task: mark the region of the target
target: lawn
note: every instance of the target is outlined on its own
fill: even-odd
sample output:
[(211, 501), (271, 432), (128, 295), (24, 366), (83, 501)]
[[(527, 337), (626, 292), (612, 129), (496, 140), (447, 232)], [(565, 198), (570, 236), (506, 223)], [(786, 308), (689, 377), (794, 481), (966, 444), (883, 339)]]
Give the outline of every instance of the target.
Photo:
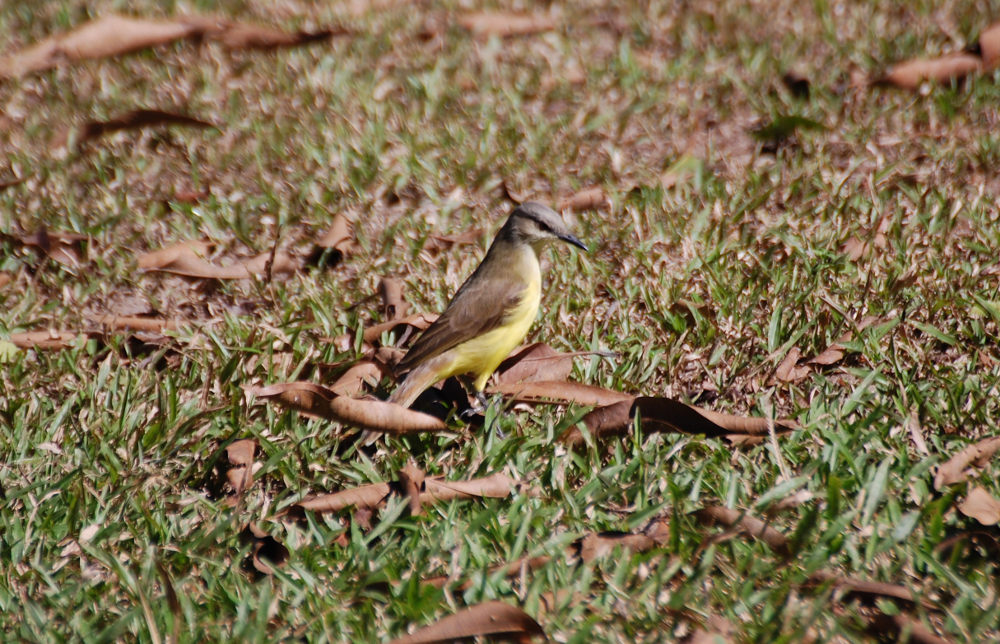
[[(1000, 471), (996, 425), (1000, 414), (1000, 215), (1000, 73), (974, 55), (969, 75), (907, 89), (879, 81), (894, 62), (960, 53), (1000, 17), (998, 2), (660, 2), (488, 3), (385, 0), (322, 2), (48, 0), (0, 4), (0, 432), (0, 634), (8, 641), (392, 641), (453, 615), (473, 634), (491, 621), (519, 637), (539, 630), (556, 642), (955, 642), (1000, 640)], [(590, 253), (559, 245), (543, 252), (542, 309), (526, 341), (551, 357), (497, 378), (481, 422), (400, 414), (386, 424), (426, 423), (431, 431), (385, 431), (369, 444), (358, 437), (394, 387), (390, 367), (464, 280), (515, 203), (528, 199), (556, 206)], [(89, 38), (91, 57), (67, 46), (31, 65), (15, 53), (114, 13), (154, 21), (174, 35), (121, 52), (103, 50), (140, 27), (126, 22)], [(337, 410), (359, 399), (360, 421)], [(276, 385), (296, 382), (293, 394), (269, 395)]]

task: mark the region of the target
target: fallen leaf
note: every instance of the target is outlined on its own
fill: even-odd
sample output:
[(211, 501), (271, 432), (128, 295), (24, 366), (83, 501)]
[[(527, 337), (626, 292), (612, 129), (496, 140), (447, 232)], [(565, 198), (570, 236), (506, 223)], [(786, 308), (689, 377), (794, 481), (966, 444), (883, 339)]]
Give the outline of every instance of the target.
[(289, 508), (288, 514), (297, 515), (304, 510), (322, 513), (338, 512), (348, 508), (361, 509), (372, 509), (380, 507), (392, 493), (402, 492), (410, 498), (411, 508), (458, 499), (489, 498), (503, 498), (511, 495), (522, 484), (501, 472), (486, 477), (461, 481), (448, 481), (438, 478), (422, 478), (422, 472), (413, 469), (401, 473), (399, 481), (370, 484), (333, 493), (309, 496)]
[(979, 45), (984, 67), (987, 69), (991, 69), (997, 66), (1000, 61), (1000, 21), (990, 26), (981, 33), (979, 39)]
[(946, 486), (967, 480), (975, 472), (969, 467), (983, 468), (986, 464), (1000, 448), (1000, 436), (983, 439), (967, 446), (955, 454), (945, 463), (939, 467), (934, 480), (934, 489), (939, 490)]
[(633, 552), (644, 552), (655, 547), (657, 543), (651, 538), (644, 534), (636, 534), (625, 532), (617, 532), (610, 531), (604, 532), (590, 533), (575, 543), (577, 554), (582, 561), (589, 562), (609, 554), (617, 547)]
[(496, 371), (495, 378), (497, 383), (512, 384), (522, 382), (555, 381), (565, 381), (569, 376), (572, 370), (574, 354), (564, 354), (543, 343), (533, 343), (517, 350), (500, 364)]
[(0, 288), (4, 288), (13, 281), (13, 277), (10, 273), (6, 272), (0, 272)]
[(528, 35), (554, 30), (557, 26), (557, 22), (552, 17), (538, 13), (516, 13), (483, 11), (466, 13), (458, 17), (458, 23), (478, 37), (487, 38), (491, 36), (504, 37)]
[(980, 523), (987, 526), (997, 524), (1000, 520), (1000, 501), (984, 488), (980, 486), (976, 486), (969, 492), (967, 496), (958, 507), (959, 511), (966, 516), (976, 519)]
[(158, 318), (131, 316), (124, 316), (106, 315), (97, 319), (98, 324), (108, 329), (118, 331), (127, 330), (153, 332), (159, 333), (168, 330), (175, 331), (181, 327), (181, 322), (177, 320), (169, 320)]
[(313, 32), (299, 31), (291, 32), (271, 27), (251, 24), (232, 23), (212, 34), (211, 39), (219, 42), (228, 49), (270, 49), (295, 46), (327, 40), (334, 36), (349, 33), (345, 30), (325, 29)]
[(307, 258), (307, 262), (312, 265), (319, 265), (322, 261), (325, 266), (333, 267), (340, 263), (347, 255), (351, 247), (353, 234), (351, 223), (345, 215), (338, 213), (334, 218), (330, 228), (317, 241), (312, 251)]
[(257, 441), (253, 439), (242, 439), (233, 442), (224, 449), (228, 462), (226, 466), (226, 477), (235, 495), (240, 496), (252, 484), (254, 473), (254, 458), (258, 448)]
[(447, 426), (438, 418), (391, 403), (378, 400), (367, 400), (338, 396), (331, 390), (311, 382), (291, 382), (249, 389), (250, 393), (265, 400), (270, 400), (314, 416), (336, 421), (343, 424), (373, 431), (394, 434), (448, 431)]
[(391, 484), (383, 482), (361, 486), (333, 493), (310, 496), (294, 504), (290, 509), (305, 510), (320, 513), (333, 513), (341, 511), (347, 508), (374, 508), (380, 506), (392, 491)]
[(831, 584), (845, 593), (845, 597), (855, 597), (865, 599), (870, 601), (879, 598), (898, 600), (911, 605), (919, 604), (930, 609), (935, 608), (935, 604), (929, 600), (922, 599), (909, 589), (902, 585), (871, 581), (850, 577), (846, 577), (827, 571), (820, 570), (809, 577), (809, 583), (814, 585)]
[(899, 642), (906, 642), (910, 644), (953, 644), (953, 640), (941, 637), (929, 629), (916, 617), (906, 613), (899, 613), (890, 615), (878, 610), (873, 614), (862, 616), (868, 623), (867, 631), (881, 640), (889, 639)]
[(538, 381), (540, 382), (496, 383), (487, 389), (487, 393), (492, 394), (499, 393), (516, 402), (566, 404), (574, 403), (587, 406), (606, 405), (625, 400), (632, 400), (634, 396), (603, 388), (570, 381)]
[(191, 278), (227, 280), (232, 279), (249, 279), (266, 274), (270, 262), (270, 274), (293, 273), (299, 269), (299, 262), (283, 253), (274, 254), (272, 263), (272, 254), (268, 252), (225, 266), (221, 266), (205, 260), (203, 256), (210, 246), (207, 242), (193, 241), (179, 243), (140, 256), (138, 260), (139, 267), (148, 272), (165, 272)]
[(382, 300), (382, 311), (383, 317), (387, 320), (395, 320), (399, 318), (405, 317), (410, 307), (409, 303), (405, 301), (402, 294), (403, 290), (403, 283), (399, 278), (383, 277), (379, 283), (379, 293)]
[(73, 268), (80, 266), (84, 250), (83, 243), (90, 238), (86, 235), (66, 232), (48, 231), (43, 227), (33, 234), (11, 235), (4, 235), (9, 239), (20, 243), (25, 246), (35, 249), (47, 257), (65, 266)]
[(379, 340), (383, 333), (396, 331), (405, 326), (417, 331), (422, 331), (429, 327), (438, 317), (436, 314), (422, 313), (416, 313), (405, 317), (388, 321), (366, 328), (363, 333), (364, 342), (372, 344)]
[(519, 486), (519, 482), (503, 473), (496, 473), (486, 477), (468, 480), (449, 481), (438, 478), (429, 478), (424, 480), (424, 488), (421, 497), (423, 503), (440, 502), (455, 499), (486, 498), (503, 498), (511, 495)]
[(377, 385), (383, 374), (382, 369), (374, 362), (370, 360), (361, 360), (354, 364), (337, 379), (329, 388), (332, 393), (339, 396), (357, 397), (367, 393), (366, 388), (370, 385)]
[(22, 349), (63, 349), (75, 346), (81, 338), (87, 339), (89, 335), (75, 332), (51, 330), (47, 331), (41, 331), (14, 333), (10, 335), (10, 342)]
[[(768, 420), (764, 418), (753, 418), (716, 412), (704, 409), (665, 397), (646, 397), (640, 396), (631, 401), (622, 401), (593, 410), (581, 419), (590, 434), (596, 439), (627, 434), (632, 426), (632, 418), (638, 415), (642, 429), (648, 433), (659, 432), (676, 432), (690, 434), (700, 434), (710, 437), (729, 437), (735, 435), (742, 437), (766, 436), (768, 432)], [(562, 442), (574, 447), (585, 443), (582, 432), (575, 426), (563, 433)], [(790, 420), (779, 420), (774, 423), (775, 433), (787, 433), (797, 428), (797, 424)]]
[(916, 59), (897, 64), (892, 67), (880, 78), (876, 82), (882, 84), (888, 84), (905, 89), (915, 90), (919, 88), (923, 82), (928, 81), (944, 83), (962, 78), (971, 73), (980, 71), (982, 67), (982, 59), (974, 55), (963, 53), (956, 53), (929, 59)]
[(808, 376), (810, 369), (806, 366), (799, 366), (798, 362), (801, 356), (801, 351), (796, 347), (792, 347), (781, 362), (776, 368), (772, 376), (767, 383), (770, 386), (780, 383), (794, 383), (799, 382)]
[(17, 77), (28, 73), (46, 70), (68, 62), (119, 55), (171, 42), (176, 40), (204, 34), (208, 25), (200, 21), (168, 20), (151, 20), (114, 15), (110, 15), (86, 23), (66, 33), (50, 37), (17, 53), (0, 58), (0, 77)]
[(806, 364), (813, 364), (825, 366), (832, 365), (842, 360), (847, 350), (844, 344), (850, 341), (853, 337), (879, 320), (877, 316), (867, 316), (853, 325), (854, 329), (843, 334), (832, 344), (825, 350), (816, 356), (806, 361)]
[[(200, 128), (219, 128), (212, 123), (185, 115), (153, 109), (136, 109), (106, 121), (89, 121), (79, 128), (75, 138), (77, 142), (84, 143), (118, 131), (137, 129), (162, 125), (182, 125)], [(72, 137), (65, 135), (56, 145), (57, 147)]]
[(608, 203), (608, 199), (603, 189), (599, 187), (592, 187), (583, 190), (569, 197), (558, 202), (555, 210), (562, 211), (566, 210), (577, 211), (581, 211), (603, 207)]
[(700, 522), (706, 525), (712, 525), (717, 524), (729, 528), (734, 532), (741, 532), (749, 536), (759, 539), (768, 545), (773, 551), (782, 556), (791, 556), (789, 540), (782, 533), (771, 527), (764, 521), (748, 514), (734, 509), (720, 506), (707, 506), (692, 513)]
[(30, 174), (23, 177), (5, 180), (0, 180), (0, 192), (12, 187), (25, 183), (31, 176)]
[(251, 544), (251, 550), (243, 569), (256, 571), (259, 575), (271, 575), (274, 571), (274, 567), (283, 564), (289, 556), (289, 551), (282, 543), (258, 527), (255, 523), (251, 521), (240, 535), (243, 542)]
[(424, 245), (424, 249), (432, 253), (436, 253), (448, 250), (453, 246), (475, 243), (481, 239), (484, 233), (482, 229), (476, 228), (472, 228), (459, 233), (449, 235), (431, 234), (428, 238), (428, 242)]
[(421, 514), (422, 505), (421, 500), (421, 490), (423, 486), (425, 477), (425, 473), (412, 462), (401, 468), (398, 474), (398, 482), (408, 503), (409, 509), (411, 516), (417, 516)]
[(392, 640), (389, 644), (420, 644), (447, 643), (458, 639), (485, 636), (520, 638), (523, 642), (530, 636), (540, 636), (545, 639), (544, 632), (539, 624), (525, 612), (519, 608), (500, 601), (489, 601), (459, 611), (432, 624), (419, 629), (412, 633)]

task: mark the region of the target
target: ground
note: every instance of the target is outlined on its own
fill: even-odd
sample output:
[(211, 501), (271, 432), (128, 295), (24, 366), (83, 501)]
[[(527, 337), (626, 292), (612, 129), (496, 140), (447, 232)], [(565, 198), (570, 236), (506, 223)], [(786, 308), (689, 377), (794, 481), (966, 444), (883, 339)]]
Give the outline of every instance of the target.
[[(111, 13), (156, 19), (208, 15), (290, 31), (336, 30), (330, 39), (272, 50), (235, 48), (207, 35), (0, 79), (0, 228), (0, 498), (0, 623), (7, 638), (32, 641), (388, 640), (492, 598), (524, 609), (555, 642), (676, 641), (703, 629), (735, 641), (857, 641), (870, 638), (997, 640), (997, 527), (958, 509), (977, 484), (998, 497), (998, 464), (987, 460), (952, 484), (935, 484), (936, 469), (962, 448), (997, 433), (1000, 317), (998, 189), (1000, 71), (908, 90), (874, 83), (893, 62), (960, 51), (1000, 16), (998, 3), (603, 2), (488, 4), (464, 2), (47, 2), (0, 5), (0, 56)], [(448, 421), (453, 432), (382, 437), (367, 449), (353, 444), (354, 429), (258, 400), (252, 388), (298, 380), (327, 384), (373, 349), (358, 334), (387, 317), (377, 292), (382, 278), (398, 278), (412, 311), (437, 313), (476, 265), (515, 199), (558, 204), (590, 254), (559, 246), (545, 252), (542, 310), (528, 338), (578, 355), (570, 379), (624, 393), (667, 397), (737, 416), (789, 420), (796, 429), (737, 446), (725, 438), (636, 428), (625, 436), (569, 448), (561, 438), (591, 407), (523, 404), (494, 396), (486, 418), (499, 432)], [(282, 514), (306, 496), (399, 478), (406, 465), (452, 480), (502, 473), (525, 484), (500, 498), (450, 500), (413, 511), (402, 494), (372, 512)], [(253, 279), (195, 279), (139, 268), (144, 253), (189, 240), (208, 240), (212, 262), (283, 253), (291, 270), (257, 270)], [(163, 125), (87, 137), (85, 123), (107, 121), (139, 108), (181, 113), (215, 126)], [(224, 482), (228, 447), (240, 438), (256, 440), (254, 482), (237, 493)], [(582, 556), (573, 542), (604, 530), (656, 536), (653, 543), (617, 545), (610, 556)], [(179, 330), (110, 333), (99, 321), (107, 315), (180, 320)], [(316, 266), (306, 260), (338, 216), (350, 221), (350, 239)], [(781, 539), (704, 518), (712, 506), (764, 519)], [(26, 347), (16, 334), (49, 329), (71, 334), (63, 348)], [(487, 570), (526, 557), (550, 557), (511, 576)], [(510, 12), (530, 15), (528, 34), (504, 35)], [(896, 592), (863, 592), (843, 579), (891, 583)], [(592, 187), (600, 191), (590, 205), (565, 201)], [(246, 537), (250, 522), (276, 541)], [(384, 397), (393, 385), (387, 376), (370, 393)], [(390, 331), (372, 345), (401, 340)]]

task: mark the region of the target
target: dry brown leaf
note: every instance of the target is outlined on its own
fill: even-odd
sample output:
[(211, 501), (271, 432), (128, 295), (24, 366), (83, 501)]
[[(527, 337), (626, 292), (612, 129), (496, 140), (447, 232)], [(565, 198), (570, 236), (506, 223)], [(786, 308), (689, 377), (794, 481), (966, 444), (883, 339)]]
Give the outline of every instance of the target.
[(832, 365), (842, 360), (847, 350), (843, 343), (849, 342), (856, 334), (860, 334), (866, 328), (879, 321), (879, 318), (875, 316), (865, 316), (862, 320), (853, 325), (853, 329), (843, 334), (832, 344), (825, 350), (816, 356), (807, 361), (806, 364), (815, 364), (825, 366)]
[(467, 480), (450, 481), (437, 478), (430, 478), (423, 481), (424, 489), (421, 495), (421, 502), (428, 503), (446, 501), (454, 499), (485, 498), (503, 498), (511, 495), (519, 487), (519, 482), (503, 473), (496, 473), (485, 477)]
[(776, 553), (782, 556), (789, 556), (791, 553), (788, 539), (781, 533), (768, 525), (765, 521), (734, 509), (717, 506), (707, 506), (692, 513), (701, 522), (706, 525), (718, 524), (761, 540), (765, 543)]
[(495, 378), (497, 383), (512, 384), (522, 382), (551, 381), (565, 381), (569, 376), (572, 370), (574, 354), (562, 353), (543, 343), (533, 343), (517, 350), (500, 364), (496, 372)]
[(609, 554), (617, 547), (634, 552), (645, 552), (657, 546), (656, 541), (647, 535), (622, 532), (608, 532), (590, 533), (575, 543), (576, 553), (582, 561), (589, 562)]
[(327, 29), (311, 32), (300, 31), (292, 32), (261, 25), (234, 23), (210, 34), (211, 39), (219, 42), (228, 49), (270, 49), (314, 43), (347, 33), (344, 29), (335, 30)]
[(392, 640), (389, 644), (419, 644), (448, 643), (458, 639), (480, 636), (499, 636), (520, 638), (524, 641), (531, 636), (546, 638), (541, 626), (532, 618), (519, 608), (500, 601), (489, 601), (460, 611), (452, 615), (441, 619), (410, 634)]
[(912, 90), (918, 89), (924, 81), (930, 81), (943, 83), (962, 78), (971, 73), (977, 72), (982, 69), (982, 60), (977, 56), (964, 53), (955, 53), (931, 59), (916, 59), (897, 64), (890, 68), (878, 82)]
[(941, 637), (923, 625), (919, 619), (907, 613), (898, 613), (894, 615), (889, 615), (878, 611), (873, 615), (864, 617), (869, 621), (867, 631), (882, 640), (889, 638), (894, 641), (905, 642), (912, 644), (953, 644), (953, 640)]
[(368, 385), (377, 385), (382, 376), (382, 369), (374, 362), (370, 360), (361, 360), (353, 365), (338, 378), (329, 388), (332, 393), (339, 396), (356, 397), (365, 394)]
[(806, 366), (799, 366), (798, 362), (801, 356), (801, 351), (796, 347), (792, 347), (781, 362), (776, 368), (772, 376), (767, 383), (770, 386), (780, 383), (795, 383), (799, 382), (808, 376), (810, 369)]
[(117, 331), (128, 330), (153, 332), (158, 333), (167, 330), (178, 330), (181, 326), (181, 321), (156, 318), (133, 316), (124, 316), (106, 315), (97, 319), (98, 324), (108, 329)]
[(425, 432), (448, 431), (447, 426), (438, 418), (391, 403), (378, 400), (365, 400), (339, 396), (329, 389), (310, 382), (291, 382), (249, 389), (251, 393), (262, 399), (271, 400), (314, 416), (373, 431), (394, 434)]
[(406, 326), (418, 331), (422, 331), (429, 327), (438, 317), (436, 314), (422, 313), (416, 313), (405, 317), (388, 321), (366, 328), (363, 333), (364, 342), (372, 344), (379, 340), (382, 334), (387, 332), (396, 331), (401, 327)]
[(11, 55), (0, 58), (0, 77), (17, 77), (28, 73), (46, 70), (68, 62), (119, 55), (171, 42), (176, 40), (204, 34), (208, 25), (203, 21), (167, 20), (151, 20), (114, 15), (110, 15), (86, 23), (66, 33), (52, 36)]
[(242, 541), (251, 544), (251, 550), (243, 568), (254, 571), (261, 575), (269, 575), (274, 573), (274, 566), (278, 566), (284, 563), (289, 555), (288, 548), (251, 521), (241, 534)]
[(844, 577), (828, 571), (819, 571), (811, 576), (809, 580), (811, 584), (820, 584), (831, 583), (846, 594), (845, 598), (854, 597), (870, 600), (884, 598), (898, 600), (908, 604), (920, 604), (926, 608), (935, 608), (934, 602), (920, 598), (905, 586), (881, 582), (876, 582), (850, 577)]
[(348, 253), (352, 245), (352, 224), (344, 214), (338, 213), (334, 218), (330, 228), (317, 241), (308, 258), (308, 262), (313, 265), (318, 264), (323, 255), (327, 254), (326, 265), (331, 267), (340, 263)]
[(540, 381), (523, 383), (496, 383), (492, 386), (487, 388), (487, 393), (493, 394), (499, 393), (517, 402), (565, 404), (574, 403), (587, 406), (606, 405), (625, 400), (632, 400), (634, 396), (599, 387), (570, 381)]
[(997, 451), (1000, 451), (1000, 436), (984, 439), (967, 446), (952, 456), (947, 462), (940, 466), (935, 476), (934, 485), (935, 489), (939, 490), (948, 485), (963, 482), (975, 473), (970, 467), (980, 468), (984, 467)]
[(1000, 520), (1000, 501), (984, 488), (980, 486), (976, 486), (969, 492), (967, 496), (958, 507), (959, 511), (966, 516), (976, 519), (980, 523), (987, 526), (997, 524)]
[(19, 185), (26, 182), (31, 176), (30, 174), (19, 178), (10, 179), (6, 180), (0, 180), (0, 192), (12, 187)]
[(529, 14), (525, 13), (516, 13), (483, 11), (466, 13), (458, 17), (458, 23), (478, 37), (485, 38), (492, 36), (504, 37), (528, 35), (554, 30), (557, 26), (556, 20), (549, 16), (538, 13)]
[(382, 311), (383, 317), (387, 320), (395, 320), (399, 318), (405, 317), (409, 310), (410, 306), (403, 297), (403, 283), (399, 278), (381, 277), (379, 284), (379, 292), (382, 302)]
[[(747, 438), (766, 436), (768, 432), (768, 421), (764, 418), (752, 418), (721, 413), (700, 408), (665, 397), (636, 397), (633, 402), (623, 401), (595, 409), (581, 419), (590, 434), (597, 439), (627, 434), (632, 426), (632, 417), (638, 414), (643, 430), (647, 432), (675, 432), (704, 435), (711, 437), (736, 437), (739, 442)], [(582, 432), (573, 426), (563, 435), (562, 440), (569, 446), (579, 446), (585, 442)], [(787, 433), (797, 428), (797, 424), (789, 420), (777, 420), (774, 428), (776, 433)]]
[(13, 281), (13, 276), (9, 273), (4, 271), (0, 271), (0, 289), (4, 288)]
[(608, 204), (608, 198), (603, 189), (599, 187), (590, 187), (558, 202), (556, 209), (559, 211), (569, 210), (578, 211), (600, 208)]
[[(120, 131), (163, 125), (182, 125), (200, 128), (219, 128), (215, 124), (185, 115), (153, 109), (136, 109), (106, 121), (89, 121), (79, 128), (76, 140), (81, 143), (91, 141), (105, 135)], [(72, 137), (64, 135), (61, 140), (56, 142), (56, 148)]]
[(242, 439), (233, 442), (225, 448), (225, 452), (227, 460), (226, 477), (235, 495), (240, 496), (252, 484), (254, 473), (254, 460), (258, 447), (257, 441), (253, 439)]
[(448, 235), (433, 234), (429, 235), (427, 243), (424, 245), (424, 249), (432, 253), (436, 253), (448, 250), (454, 246), (474, 243), (481, 239), (484, 233), (483, 229), (476, 228), (466, 230), (460, 233)]
[(293, 505), (290, 509), (305, 510), (320, 513), (332, 513), (341, 511), (347, 508), (375, 508), (381, 505), (392, 491), (390, 483), (381, 482), (362, 486), (341, 491), (334, 493), (309, 496)]
[(10, 335), (10, 342), (20, 348), (27, 349), (63, 349), (72, 347), (77, 344), (79, 338), (88, 338), (90, 335), (66, 331), (47, 330), (49, 331), (41, 331), (14, 333)]
[(165, 272), (191, 278), (227, 280), (232, 279), (250, 279), (256, 276), (265, 276), (268, 272), (268, 264), (270, 264), (270, 274), (293, 273), (299, 269), (301, 263), (283, 253), (274, 253), (273, 260), (270, 252), (261, 254), (251, 258), (239, 260), (233, 264), (221, 267), (208, 261), (202, 257), (211, 245), (207, 242), (197, 241), (177, 243), (159, 250), (141, 255), (138, 260), (139, 267), (150, 272)]
[(56, 262), (72, 268), (79, 267), (84, 253), (83, 242), (88, 240), (88, 236), (81, 234), (46, 230), (45, 228), (40, 228), (37, 233), (8, 236), (6, 237), (38, 251)]
[(991, 25), (980, 34), (979, 41), (980, 53), (982, 57), (984, 68), (991, 69), (997, 66), (1000, 61), (1000, 22)]
[(410, 514), (414, 516), (420, 515), (422, 507), (421, 496), (422, 498), (421, 490), (424, 483), (425, 473), (413, 463), (409, 463), (399, 470), (398, 477), (398, 482), (408, 503)]

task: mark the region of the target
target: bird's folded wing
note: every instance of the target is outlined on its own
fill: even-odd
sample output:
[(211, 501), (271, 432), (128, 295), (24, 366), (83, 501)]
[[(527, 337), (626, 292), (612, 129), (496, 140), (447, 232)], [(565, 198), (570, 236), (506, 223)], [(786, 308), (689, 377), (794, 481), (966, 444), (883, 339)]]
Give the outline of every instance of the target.
[(523, 283), (507, 278), (482, 276), (475, 281), (471, 279), (459, 290), (445, 311), (417, 340), (397, 366), (400, 372), (410, 370), (426, 360), (442, 353), (462, 343), (499, 327), (523, 298), (525, 289)]

